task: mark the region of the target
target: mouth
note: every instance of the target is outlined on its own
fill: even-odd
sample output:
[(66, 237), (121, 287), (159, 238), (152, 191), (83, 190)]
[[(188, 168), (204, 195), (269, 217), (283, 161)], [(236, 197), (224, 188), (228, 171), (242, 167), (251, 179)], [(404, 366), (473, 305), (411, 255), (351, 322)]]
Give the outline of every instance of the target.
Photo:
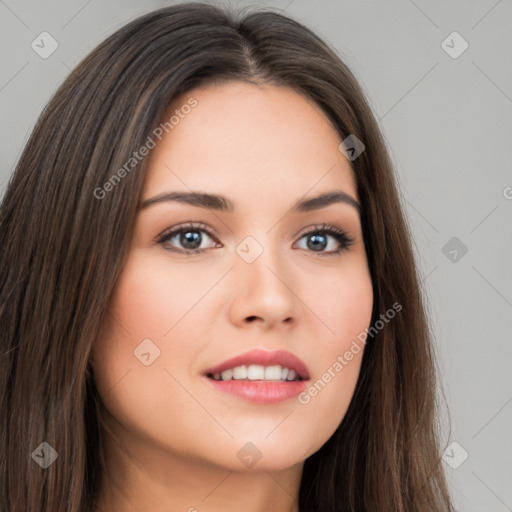
[(286, 350), (268, 351), (260, 349), (254, 349), (229, 359), (205, 371), (203, 374), (212, 379), (225, 381), (232, 380), (243, 380), (282, 381), (309, 380), (309, 371), (306, 365), (301, 359)]
[(214, 387), (223, 392), (235, 395), (249, 401), (267, 404), (279, 402), (298, 395), (306, 386), (305, 381), (309, 380), (309, 370), (303, 361), (289, 352), (280, 350), (272, 352), (256, 349), (232, 358), (206, 370), (203, 374)]
[(283, 367), (279, 365), (267, 366), (251, 364), (253, 365), (245, 365), (237, 366), (233, 368), (229, 368), (221, 372), (207, 373), (206, 376), (211, 379), (219, 381), (241, 380), (246, 381), (257, 381), (282, 382), (299, 381), (304, 380), (293, 368)]

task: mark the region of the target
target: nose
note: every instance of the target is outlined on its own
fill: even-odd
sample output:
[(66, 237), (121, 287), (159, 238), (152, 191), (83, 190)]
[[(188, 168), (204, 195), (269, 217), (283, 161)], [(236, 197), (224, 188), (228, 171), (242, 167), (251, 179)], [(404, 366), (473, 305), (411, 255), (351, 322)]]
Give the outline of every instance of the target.
[(265, 248), (260, 256), (250, 264), (238, 255), (232, 275), (233, 299), (230, 305), (229, 315), (232, 322), (237, 326), (246, 328), (255, 325), (267, 330), (280, 325), (285, 326), (291, 326), (297, 322), (300, 305), (300, 300), (294, 290), (297, 286), (296, 279), (291, 274), (290, 267), (286, 265), (283, 255)]

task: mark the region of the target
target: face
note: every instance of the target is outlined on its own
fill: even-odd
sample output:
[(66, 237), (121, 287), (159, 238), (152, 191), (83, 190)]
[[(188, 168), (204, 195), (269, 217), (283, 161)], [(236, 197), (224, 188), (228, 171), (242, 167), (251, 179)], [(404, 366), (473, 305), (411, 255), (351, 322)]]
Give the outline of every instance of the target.
[[(129, 256), (116, 287), (93, 350), (91, 362), (98, 390), (103, 402), (127, 442), (153, 448), (172, 459), (184, 458), (237, 471), (250, 470), (249, 456), (257, 456), (256, 469), (282, 469), (301, 463), (328, 440), (344, 417), (356, 386), (363, 350), (353, 351), (350, 359), (344, 356), (371, 321), (373, 294), (358, 211), (354, 204), (359, 201), (351, 164), (339, 149), (341, 139), (327, 118), (313, 102), (288, 88), (234, 83), (196, 89), (175, 100), (168, 115), (179, 109), (179, 119), (147, 157), (149, 165)], [(193, 192), (224, 197), (190, 201), (166, 194)], [(330, 192), (341, 192), (337, 200), (297, 205)], [(282, 381), (286, 367), (297, 372), (300, 381)], [(232, 368), (236, 380), (218, 381), (220, 371), (209, 370), (229, 370), (220, 377), (228, 379)], [(198, 103), (192, 108), (182, 108), (192, 96)], [(268, 359), (245, 355), (256, 349)], [(241, 355), (236, 362), (219, 365)]]

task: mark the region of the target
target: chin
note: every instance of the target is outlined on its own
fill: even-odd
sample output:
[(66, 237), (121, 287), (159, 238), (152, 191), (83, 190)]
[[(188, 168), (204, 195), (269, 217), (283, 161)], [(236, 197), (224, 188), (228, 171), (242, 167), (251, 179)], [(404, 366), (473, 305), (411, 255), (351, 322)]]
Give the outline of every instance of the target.
[[(237, 441), (234, 442), (235, 447), (231, 449), (232, 443), (230, 443), (231, 446), (218, 455), (223, 459), (223, 465), (227, 466), (230, 470), (246, 472), (275, 471), (281, 471), (303, 463), (303, 461), (318, 449), (322, 443), (316, 448), (312, 448), (309, 443), (298, 444), (296, 439), (291, 443), (286, 444), (286, 440), (279, 437), (271, 440), (272, 434), (266, 440), (263, 434), (261, 439), (253, 437), (243, 441), (243, 438), (237, 436)], [(228, 457), (226, 460), (226, 453)]]

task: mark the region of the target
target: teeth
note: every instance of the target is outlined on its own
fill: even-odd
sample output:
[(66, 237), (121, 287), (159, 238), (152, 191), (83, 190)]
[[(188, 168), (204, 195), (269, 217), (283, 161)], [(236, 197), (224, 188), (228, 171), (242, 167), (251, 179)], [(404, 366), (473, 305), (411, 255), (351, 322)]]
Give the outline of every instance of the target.
[(248, 376), (247, 368), (244, 364), (244, 366), (241, 366), (233, 368), (233, 379), (237, 380), (242, 379), (246, 379)]
[(286, 379), (290, 381), (295, 379), (296, 377), (296, 372), (292, 369), (290, 369)]
[(282, 378), (282, 371), (281, 366), (277, 365), (275, 366), (270, 366), (265, 368), (264, 377), (265, 380), (281, 380)]
[(250, 365), (247, 370), (247, 376), (249, 380), (264, 380), (265, 378), (265, 369), (263, 366), (255, 365)]
[(212, 377), (216, 380), (221, 380), (225, 381), (232, 380), (256, 380), (279, 381), (288, 381), (299, 380), (299, 378), (294, 370), (286, 367), (282, 367), (278, 365), (271, 366), (253, 365), (244, 365), (222, 371), (222, 373), (214, 373)]
[(229, 369), (224, 371), (220, 374), (219, 379), (221, 376), (222, 380), (231, 380), (233, 376), (233, 370), (231, 369)]

